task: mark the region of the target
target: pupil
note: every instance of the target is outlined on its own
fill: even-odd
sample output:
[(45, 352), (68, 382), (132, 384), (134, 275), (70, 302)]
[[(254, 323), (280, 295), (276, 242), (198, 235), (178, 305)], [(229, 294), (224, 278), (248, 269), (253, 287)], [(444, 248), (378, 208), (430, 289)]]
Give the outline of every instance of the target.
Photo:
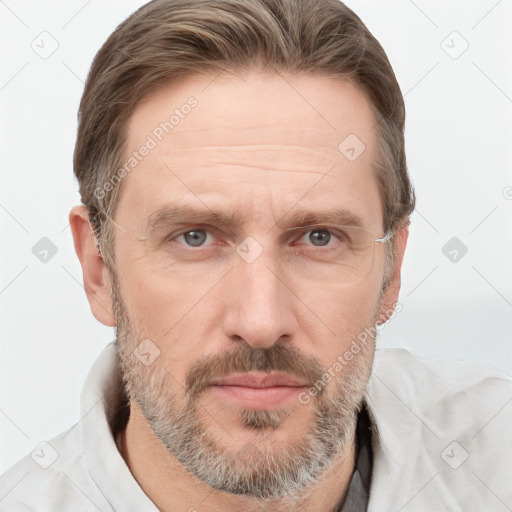
[(320, 246), (326, 245), (329, 243), (331, 236), (329, 232), (324, 230), (316, 230), (311, 232), (310, 237), (311, 242), (315, 245)]
[(199, 246), (204, 242), (206, 238), (206, 234), (205, 231), (200, 230), (202, 231), (191, 231), (184, 234), (184, 237), (187, 243), (188, 244), (192, 246)]

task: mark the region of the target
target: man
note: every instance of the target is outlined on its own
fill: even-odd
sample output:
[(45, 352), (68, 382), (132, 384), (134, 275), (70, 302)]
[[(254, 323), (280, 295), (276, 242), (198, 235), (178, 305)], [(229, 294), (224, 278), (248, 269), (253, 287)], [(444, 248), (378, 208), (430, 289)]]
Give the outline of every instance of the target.
[(92, 312), (101, 323), (116, 327), (116, 341), (100, 355), (83, 388), (81, 422), (43, 447), (57, 454), (45, 468), (27, 456), (3, 476), (1, 510), (101, 511), (355, 511), (506, 510), (512, 506), (505, 462), (512, 449), (509, 431), (511, 381), (487, 368), (450, 363), (427, 364), (403, 350), (375, 351), (375, 326), (385, 323), (396, 311), (414, 193), (408, 177), (404, 149), (404, 101), (383, 49), (353, 12), (336, 0), (154, 0), (132, 15), (111, 35), (95, 59), (82, 97), (74, 165), (84, 205), (72, 209), (70, 222)]

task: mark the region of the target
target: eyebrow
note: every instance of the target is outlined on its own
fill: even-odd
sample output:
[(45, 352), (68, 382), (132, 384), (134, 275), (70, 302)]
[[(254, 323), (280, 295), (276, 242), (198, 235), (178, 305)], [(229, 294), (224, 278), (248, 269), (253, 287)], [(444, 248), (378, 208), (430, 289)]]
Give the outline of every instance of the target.
[(247, 215), (240, 211), (235, 211), (231, 213), (224, 211), (218, 211), (211, 209), (198, 209), (191, 207), (172, 205), (173, 204), (163, 206), (149, 216), (147, 220), (148, 229), (180, 224), (189, 224), (210, 223), (224, 225), (230, 227), (236, 227), (244, 223), (248, 220)]
[[(221, 225), (232, 229), (237, 228), (249, 221), (250, 215), (238, 209), (231, 212), (209, 209), (199, 209), (192, 207), (169, 204), (163, 206), (151, 214), (147, 219), (146, 226), (150, 229), (185, 224), (212, 224)], [(302, 210), (296, 209), (276, 221), (276, 225), (282, 229), (325, 224), (346, 225), (363, 228), (367, 228), (367, 225), (360, 216), (349, 210), (340, 208), (321, 211)]]

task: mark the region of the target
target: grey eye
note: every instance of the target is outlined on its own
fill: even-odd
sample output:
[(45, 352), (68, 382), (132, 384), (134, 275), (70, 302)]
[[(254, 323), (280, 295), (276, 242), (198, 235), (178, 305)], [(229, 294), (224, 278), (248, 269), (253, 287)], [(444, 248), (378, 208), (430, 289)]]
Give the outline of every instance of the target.
[(207, 232), (204, 230), (192, 230), (182, 234), (183, 238), (187, 244), (193, 247), (197, 247), (202, 245), (205, 241), (207, 237)]
[(324, 246), (328, 244), (331, 239), (331, 235), (330, 231), (317, 229), (311, 231), (308, 237), (312, 244), (316, 246)]

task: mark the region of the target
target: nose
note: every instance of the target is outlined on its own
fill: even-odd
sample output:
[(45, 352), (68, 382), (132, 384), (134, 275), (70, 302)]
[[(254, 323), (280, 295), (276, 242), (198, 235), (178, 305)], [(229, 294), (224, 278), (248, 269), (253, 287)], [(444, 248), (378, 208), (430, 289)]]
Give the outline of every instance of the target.
[(297, 323), (293, 310), (293, 293), (270, 254), (264, 252), (254, 261), (249, 263), (235, 255), (235, 265), (229, 276), (230, 281), (228, 287), (229, 293), (224, 324), (224, 329), (227, 336), (234, 341), (243, 341), (255, 348), (267, 348), (278, 342), (291, 340), (296, 333)]

